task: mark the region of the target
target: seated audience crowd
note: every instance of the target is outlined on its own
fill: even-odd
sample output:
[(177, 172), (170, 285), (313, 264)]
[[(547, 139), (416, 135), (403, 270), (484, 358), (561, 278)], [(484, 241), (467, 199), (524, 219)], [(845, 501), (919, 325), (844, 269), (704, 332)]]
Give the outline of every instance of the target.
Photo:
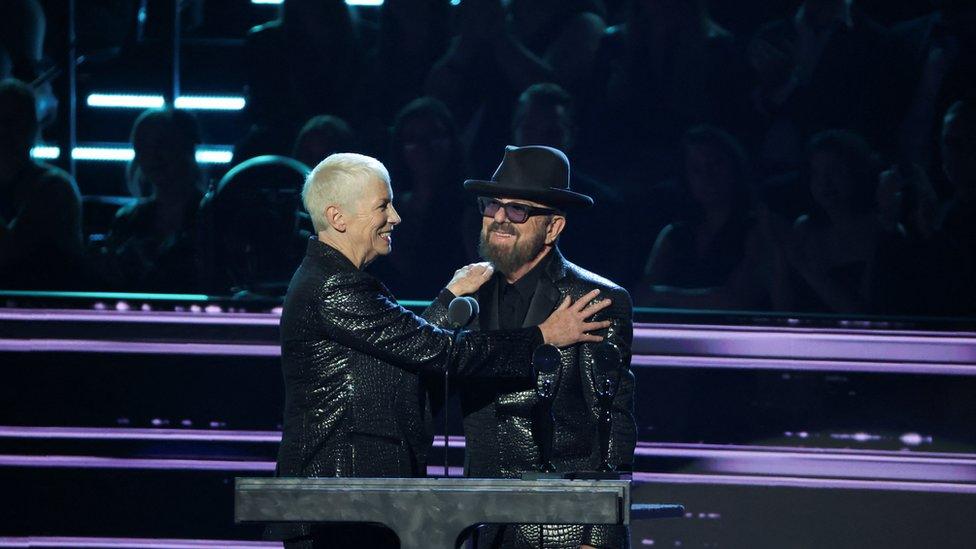
[[(139, 116), (130, 133), (135, 156), (125, 173), (132, 201), (119, 208), (106, 235), (93, 239), (87, 230), (79, 185), (66, 172), (30, 157), (51, 98), (50, 86), (37, 80), (37, 32), (8, 33), (0, 41), (0, 271), (0, 289), (117, 290), (279, 296), (294, 265), (269, 265), (289, 261), (311, 229), (297, 199), (302, 174), (334, 151), (360, 152), (378, 157), (388, 165), (402, 223), (395, 235), (395, 253), (371, 266), (401, 299), (432, 299), (457, 267), (477, 260), (478, 209), (461, 190), (464, 179), (488, 179), (507, 145), (549, 145), (565, 151), (572, 163), (572, 188), (595, 197), (596, 207), (577, 213), (566, 244), (573, 259), (629, 288), (637, 306), (856, 314), (972, 316), (976, 305), (976, 7), (961, 0), (944, 0), (904, 22), (878, 2), (802, 0), (781, 11), (746, 1), (732, 23), (726, 3), (702, 0), (510, 0), (387, 0), (369, 25), (343, 2), (287, 1), (278, 19), (256, 27), (246, 37), (248, 130), (237, 140), (232, 163), (219, 171), (196, 163), (202, 123), (188, 110), (152, 109)], [(42, 12), (21, 14), (36, 23)]]

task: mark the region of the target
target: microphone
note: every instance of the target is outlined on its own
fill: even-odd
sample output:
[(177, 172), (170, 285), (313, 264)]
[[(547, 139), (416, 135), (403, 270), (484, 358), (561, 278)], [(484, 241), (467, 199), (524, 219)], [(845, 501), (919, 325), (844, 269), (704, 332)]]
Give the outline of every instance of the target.
[(546, 473), (554, 472), (555, 468), (552, 462), (552, 453), (554, 433), (554, 419), (552, 411), (552, 404), (555, 388), (555, 383), (561, 359), (561, 354), (555, 346), (546, 344), (538, 347), (533, 354), (533, 371), (536, 383), (536, 393), (539, 398), (535, 406), (535, 415), (533, 423), (533, 434), (539, 446), (541, 463), (540, 471)]
[(598, 470), (605, 472), (613, 471), (614, 467), (610, 463), (610, 438), (612, 430), (612, 412), (613, 400), (617, 392), (623, 355), (619, 347), (614, 343), (606, 341), (596, 347), (593, 356), (593, 373), (597, 402), (600, 408), (600, 415), (598, 419), (597, 427), (601, 461)]
[(473, 298), (465, 296), (466, 297), (456, 297), (449, 303), (447, 318), (449, 326), (453, 329), (461, 329), (468, 325), (471, 321), (479, 312), (479, 306), (477, 301)]

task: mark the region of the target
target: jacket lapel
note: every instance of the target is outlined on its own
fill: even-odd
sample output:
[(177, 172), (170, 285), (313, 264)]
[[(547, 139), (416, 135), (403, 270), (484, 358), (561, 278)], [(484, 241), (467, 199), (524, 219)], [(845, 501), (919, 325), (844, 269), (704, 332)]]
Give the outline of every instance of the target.
[(546, 320), (559, 303), (561, 296), (560, 292), (555, 283), (565, 276), (565, 269), (564, 260), (556, 247), (551, 253), (555, 254), (549, 262), (543, 275), (540, 278), (522, 326), (527, 327), (539, 325)]

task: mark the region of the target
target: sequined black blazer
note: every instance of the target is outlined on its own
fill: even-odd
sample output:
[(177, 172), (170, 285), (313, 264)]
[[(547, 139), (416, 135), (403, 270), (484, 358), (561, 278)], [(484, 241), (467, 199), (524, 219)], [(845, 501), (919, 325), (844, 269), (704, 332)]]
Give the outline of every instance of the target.
[[(537, 470), (540, 464), (539, 446), (532, 435), (533, 409), (538, 400), (534, 378), (480, 380), (475, 383), (455, 379), (461, 403), (466, 444), (465, 475), (479, 478), (516, 478), (521, 472)], [(593, 289), (601, 289), (600, 298), (612, 298), (612, 306), (597, 314), (595, 320), (611, 320), (611, 327), (598, 333), (620, 348), (625, 366), (614, 403), (611, 445), (612, 464), (624, 469), (630, 469), (636, 444), (636, 424), (634, 418), (634, 377), (629, 369), (633, 329), (631, 300), (626, 290), (606, 279), (574, 265), (554, 249), (555, 254), (539, 281), (522, 326), (537, 325), (544, 321), (566, 296), (577, 299)], [(593, 373), (595, 344), (578, 344), (561, 350), (561, 364), (557, 374), (553, 410), (555, 425), (553, 464), (558, 471), (596, 470), (600, 462), (597, 422), (598, 412)], [(627, 546), (625, 528), (546, 526), (542, 534), (546, 547), (577, 547), (582, 543), (603, 547)], [(477, 296), (481, 312), (474, 322), (477, 328), (488, 330), (498, 327), (497, 283), (484, 284)], [(522, 525), (495, 533), (504, 537), (503, 547), (538, 547), (539, 527)], [(447, 316), (441, 299), (427, 312), (432, 321), (443, 323)], [(497, 539), (486, 546), (496, 548)]]
[[(304, 260), (291, 281), (284, 304), (280, 328), (285, 395), (283, 436), (278, 455), (277, 475), (289, 477), (396, 477), (423, 476), (426, 472), (426, 457), (432, 438), (426, 425), (425, 394), (418, 379), (421, 373), (442, 373), (448, 366), (456, 376), (494, 376), (529, 377), (531, 353), (542, 340), (538, 328), (491, 332), (465, 331), (455, 343), (451, 333), (429, 323), (398, 305), (393, 296), (375, 277), (354, 267), (340, 252), (317, 240), (311, 239)], [(303, 531), (289, 527), (268, 533), (273, 537), (301, 535)]]

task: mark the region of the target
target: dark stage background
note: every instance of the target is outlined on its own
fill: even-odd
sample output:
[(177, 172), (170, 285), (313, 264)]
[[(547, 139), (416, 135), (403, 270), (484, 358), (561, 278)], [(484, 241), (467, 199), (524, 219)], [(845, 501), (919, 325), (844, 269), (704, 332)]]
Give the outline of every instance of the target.
[[(687, 516), (633, 526), (633, 547), (976, 547), (976, 403), (976, 114), (976, 9), (970, 1), (390, 0), (365, 6), (339, 0), (264, 2), (244, 0), (6, 0), (0, 3), (0, 75), (29, 83), (39, 121), (31, 156), (46, 169), (17, 169), (16, 144), (35, 135), (9, 82), (0, 94), (0, 475), (7, 503), (0, 515), (0, 546), (126, 547), (263, 546), (258, 528), (232, 524), (232, 478), (272, 474), (281, 420), (282, 388), (276, 341), (281, 298), (312, 228), (298, 197), (306, 171), (333, 151), (374, 155), (388, 166), (402, 223), (394, 236), (394, 253), (369, 266), (406, 305), (419, 311), (461, 265), (477, 260), (479, 214), (462, 181), (490, 178), (507, 145), (547, 144), (565, 150), (573, 164), (572, 188), (595, 197), (594, 209), (569, 213), (560, 248), (568, 259), (626, 286), (636, 303), (635, 357), (639, 432), (634, 491), (636, 501), (684, 503)], [(454, 413), (448, 461), (459, 475), (464, 437)], [(18, 190), (42, 173), (64, 192), (30, 195)]]

